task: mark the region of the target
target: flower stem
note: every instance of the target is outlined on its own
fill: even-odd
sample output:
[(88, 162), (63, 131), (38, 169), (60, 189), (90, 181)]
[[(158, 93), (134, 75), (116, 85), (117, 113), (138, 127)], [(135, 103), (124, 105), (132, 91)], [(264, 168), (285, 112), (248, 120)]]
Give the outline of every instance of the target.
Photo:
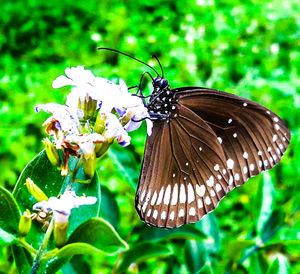
[(52, 232), (53, 230), (54, 224), (54, 220), (52, 217), (52, 219), (47, 230), (42, 243), (39, 250), (37, 255), (33, 263), (30, 274), (34, 274), (37, 273), (38, 269), (40, 265), (40, 261), (43, 254), (46, 248)]
[(37, 250), (27, 243), (25, 239), (23, 237), (19, 239), (19, 244), (21, 245), (25, 248), (31, 253), (33, 254), (37, 254), (38, 252)]

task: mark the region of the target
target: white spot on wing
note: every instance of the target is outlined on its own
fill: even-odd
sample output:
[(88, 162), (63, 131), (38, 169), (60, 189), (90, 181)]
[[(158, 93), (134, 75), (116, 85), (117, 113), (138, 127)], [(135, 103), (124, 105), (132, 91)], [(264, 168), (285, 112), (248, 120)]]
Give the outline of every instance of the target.
[(174, 220), (175, 214), (175, 212), (173, 210), (170, 214), (169, 218), (171, 219), (169, 220)]
[(235, 138), (237, 138), (237, 133), (234, 133), (233, 136)]
[(232, 121), (231, 117), (228, 121), (228, 123), (229, 125)]
[(156, 211), (155, 209), (153, 213), (153, 218), (156, 219), (157, 219), (158, 213), (157, 209)]
[(155, 203), (157, 198), (157, 191), (155, 191), (152, 197), (151, 202), (152, 207)]
[(243, 158), (247, 159), (248, 157), (248, 153), (246, 152), (243, 153)]
[(211, 204), (211, 200), (209, 196), (206, 196), (205, 201), (206, 205), (210, 205)]
[(166, 219), (166, 211), (163, 211), (161, 214), (161, 218), (162, 220)]
[(195, 216), (196, 212), (195, 208), (193, 207), (192, 206), (189, 210), (189, 215), (194, 216)]
[(145, 191), (144, 189), (140, 197), (140, 201), (143, 201), (146, 193), (146, 189)]
[(254, 171), (255, 167), (254, 164), (250, 164), (249, 169), (250, 167), (250, 171)]
[(210, 177), (206, 182), (209, 187), (212, 187), (214, 184), (214, 178), (215, 177), (211, 176)]
[(220, 144), (222, 144), (222, 139), (223, 138), (219, 137), (217, 138)]
[(186, 197), (185, 188), (184, 184), (181, 184), (180, 189), (180, 203), (185, 203), (186, 201)]
[(179, 212), (178, 216), (180, 217), (184, 217), (184, 209), (180, 209)]
[(275, 134), (274, 136), (273, 134), (273, 142), (275, 142), (278, 138), (279, 137)]
[(173, 190), (172, 196), (171, 205), (176, 205), (178, 200), (178, 186), (179, 185), (175, 184)]
[(245, 108), (248, 104), (247, 103), (243, 103), (243, 105)]
[(262, 162), (263, 161), (259, 160), (259, 167), (262, 167)]
[(169, 184), (166, 189), (164, 199), (164, 204), (167, 205), (168, 205), (170, 201), (171, 189), (171, 185)]
[(277, 124), (275, 124), (275, 130), (277, 130), (277, 132), (280, 128), (281, 127)]
[(210, 190), (210, 193), (211, 197), (215, 197), (216, 195), (214, 190)]
[(203, 204), (202, 199), (198, 199), (197, 202), (198, 208), (203, 208)]
[(162, 187), (159, 194), (156, 204), (156, 205), (160, 205), (162, 201), (164, 193), (164, 187)]
[(205, 193), (206, 189), (204, 185), (198, 186), (200, 185), (196, 184), (196, 191), (197, 195), (200, 195), (198, 196), (203, 197)]
[(234, 177), (230, 176), (229, 181), (229, 185), (232, 185), (233, 183), (233, 178)]
[(152, 209), (149, 209), (147, 213), (147, 217), (150, 217)]
[(188, 185), (188, 202), (189, 204), (193, 202), (195, 200), (195, 196), (193, 188), (190, 182)]
[(234, 162), (230, 157), (227, 161), (227, 165), (228, 169), (233, 169), (234, 165)]
[(244, 174), (248, 173), (248, 170), (247, 166), (244, 166), (243, 170)]
[(223, 177), (219, 174), (218, 173), (217, 177), (220, 181), (222, 178)]
[(269, 152), (273, 149), (270, 147), (268, 147), (267, 150)]
[(143, 204), (142, 211), (145, 212), (148, 204), (148, 202), (146, 202)]
[(218, 192), (222, 190), (221, 186), (218, 182), (218, 184), (216, 184), (216, 191)]
[(217, 171), (219, 170), (219, 165), (217, 163), (214, 167), (214, 170)]
[(234, 178), (237, 182), (238, 181), (240, 180), (240, 176), (237, 172), (234, 176)]
[(276, 117), (275, 116), (273, 120), (276, 122), (279, 122), (279, 119)]
[(264, 166), (268, 166), (268, 161), (266, 160), (264, 160)]
[(260, 157), (262, 154), (262, 153), (259, 149), (258, 154)]

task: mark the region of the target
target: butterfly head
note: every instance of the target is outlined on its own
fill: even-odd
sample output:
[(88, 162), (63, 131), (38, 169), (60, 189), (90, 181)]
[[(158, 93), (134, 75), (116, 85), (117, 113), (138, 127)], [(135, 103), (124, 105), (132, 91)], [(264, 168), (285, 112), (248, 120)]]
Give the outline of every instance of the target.
[(155, 90), (157, 89), (158, 90), (162, 90), (168, 87), (169, 85), (168, 80), (162, 77), (158, 76), (156, 77), (155, 77), (152, 83)]

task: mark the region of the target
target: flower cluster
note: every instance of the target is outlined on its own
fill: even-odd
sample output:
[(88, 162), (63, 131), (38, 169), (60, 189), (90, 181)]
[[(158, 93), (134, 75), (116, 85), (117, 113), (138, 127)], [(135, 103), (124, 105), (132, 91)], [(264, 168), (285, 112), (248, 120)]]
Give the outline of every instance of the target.
[(131, 139), (127, 132), (135, 130), (141, 125), (142, 120), (146, 119), (148, 135), (151, 135), (152, 129), (152, 123), (149, 117), (147, 109), (144, 105), (142, 99), (128, 92), (128, 88), (122, 79), (116, 84), (104, 78), (94, 76), (90, 70), (86, 70), (83, 66), (68, 68), (65, 71), (66, 76), (62, 75), (55, 79), (52, 87), (57, 88), (65, 86), (72, 86), (70, 94), (67, 96), (66, 105), (51, 103), (35, 106), (36, 113), (42, 110), (53, 115), (42, 124), (46, 127), (46, 132), (51, 136), (52, 142), (47, 139), (44, 141), (48, 157), (53, 164), (59, 165), (60, 161), (56, 149), (63, 150), (63, 163), (61, 175), (66, 176), (68, 173), (68, 161), (70, 156), (81, 157), (85, 173), (88, 178), (93, 178), (94, 172), (95, 160), (106, 152), (110, 145), (116, 140), (120, 145), (125, 146), (129, 145)]

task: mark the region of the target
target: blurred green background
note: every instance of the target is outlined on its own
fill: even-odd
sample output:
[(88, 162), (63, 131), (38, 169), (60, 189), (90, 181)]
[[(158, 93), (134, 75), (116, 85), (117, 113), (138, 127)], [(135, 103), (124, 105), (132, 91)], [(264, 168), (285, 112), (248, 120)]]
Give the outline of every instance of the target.
[[(0, 32), (0, 164), (1, 168), (0, 185), (12, 189), (23, 168), (43, 147), (40, 140), (46, 135), (41, 125), (48, 114), (34, 114), (34, 106), (39, 103), (56, 102), (63, 103), (70, 89), (53, 90), (51, 82), (69, 66), (84, 65), (96, 75), (112, 79), (122, 77), (129, 86), (136, 85), (146, 67), (125, 57), (108, 52), (95, 50), (99, 46), (110, 47), (133, 55), (159, 69), (157, 63), (151, 57), (152, 53), (159, 57), (171, 87), (188, 86), (204, 86), (228, 91), (255, 101), (271, 109), (286, 121), (292, 133), (291, 145), (280, 163), (273, 169), (252, 179), (245, 185), (229, 193), (216, 210), (198, 223), (174, 231), (150, 228), (140, 221), (135, 211), (134, 200), (146, 135), (145, 125), (132, 134), (132, 145), (123, 149), (116, 145), (98, 162), (99, 174), (102, 185), (102, 203), (101, 214), (112, 224), (131, 247), (127, 253), (112, 257), (98, 256), (75, 257), (62, 271), (66, 273), (108, 273), (125, 271), (147, 273), (300, 273), (300, 255), (299, 246), (300, 224), (299, 220), (300, 128), (300, 102), (299, 77), (300, 63), (299, 22), (300, 6), (297, 0), (276, 0), (218, 1), (214, 0), (150, 1), (85, 1), (81, 0), (73, 1), (13, 1), (1, 1)], [(0, 272), (15, 272), (10, 249), (0, 248)], [(151, 88), (149, 81), (144, 86), (145, 93), (150, 94)], [(203, 239), (202, 231), (209, 237)]]

